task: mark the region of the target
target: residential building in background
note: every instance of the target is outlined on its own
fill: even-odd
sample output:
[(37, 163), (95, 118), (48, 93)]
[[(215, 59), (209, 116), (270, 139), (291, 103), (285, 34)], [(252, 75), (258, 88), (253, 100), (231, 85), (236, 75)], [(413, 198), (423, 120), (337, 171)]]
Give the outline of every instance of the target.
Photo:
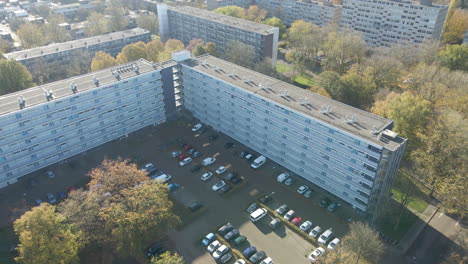
[(120, 52), (122, 48), (129, 44), (135, 43), (140, 41), (147, 42), (151, 40), (151, 35), (149, 31), (139, 28), (111, 33), (103, 35), (66, 42), (24, 50), (4, 54), (5, 58), (15, 60), (23, 64), (34, 76), (42, 67), (46, 67), (52, 72), (59, 72), (69, 64), (75, 53), (80, 52), (89, 54), (91, 59), (97, 51), (102, 51), (114, 56)]
[(162, 4), (158, 6), (159, 27), (161, 39), (164, 41), (170, 38), (181, 40), (186, 45), (193, 39), (202, 39), (206, 42), (212, 42), (216, 45), (218, 52), (224, 53), (228, 44), (233, 41), (239, 41), (244, 43), (253, 47), (255, 52), (255, 61), (259, 61), (266, 57), (271, 58), (274, 64), (276, 64), (278, 44), (279, 32), (278, 28), (263, 24), (232, 17), (197, 8), (185, 6), (177, 6), (173, 7)]
[(362, 33), (364, 38), (369, 45), (374, 46), (389, 46), (395, 43), (421, 43), (425, 40), (439, 40), (441, 35), (448, 11), (448, 6), (432, 4), (432, 0), (421, 0), (420, 2), (410, 1), (365, 0), (343, 0), (342, 13), (340, 23), (341, 27), (348, 27), (354, 30)]
[(251, 148), (312, 183), (364, 212), (374, 212), (386, 198), (390, 197), (390, 189), (400, 163), (407, 141), (391, 130), (394, 125), (392, 121), (322, 96), (281, 81), (211, 56), (205, 56), (182, 63), (184, 108), (190, 111), (196, 118)]
[(293, 0), (256, 0), (255, 3), (259, 7), (268, 11), (268, 16), (274, 16), (280, 18), (284, 24), (290, 26), (295, 21), (301, 19), (315, 24), (320, 26), (324, 26), (332, 22), (338, 23), (341, 15), (341, 6), (335, 5), (329, 0), (319, 1), (305, 0), (301, 1)]
[(251, 5), (253, 4), (253, 0), (206, 0), (206, 6), (209, 11), (222, 7), (229, 6), (237, 6), (245, 8), (247, 8)]

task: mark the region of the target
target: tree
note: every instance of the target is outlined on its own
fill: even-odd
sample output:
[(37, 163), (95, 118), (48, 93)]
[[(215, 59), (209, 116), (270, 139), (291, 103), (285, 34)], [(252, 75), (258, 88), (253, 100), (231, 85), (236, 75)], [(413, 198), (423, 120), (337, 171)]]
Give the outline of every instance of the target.
[(390, 90), (398, 89), (403, 75), (403, 64), (394, 58), (390, 57), (378, 56), (373, 56), (365, 61), (363, 74), (366, 79), (374, 84), (375, 88), (379, 90), (387, 88)]
[(460, 9), (455, 9), (451, 7), (449, 13), (447, 16), (446, 23), (444, 27), (444, 31), (442, 35), (442, 39), (443, 43), (450, 44), (461, 44), (463, 41), (464, 35), (468, 28), (468, 11)]
[(110, 32), (110, 23), (109, 19), (104, 16), (103, 14), (95, 12), (93, 12), (88, 16), (87, 20), (89, 23), (86, 29), (88, 37), (100, 35)]
[(237, 6), (224, 6), (226, 7), (221, 7), (214, 10), (213, 11), (213, 12), (239, 18), (244, 18), (245, 14), (245, 9), (242, 8)]
[(324, 89), (331, 97), (332, 98), (339, 98), (344, 85), (341, 79), (340, 75), (335, 72), (331, 71), (323, 71), (318, 77), (318, 85)]
[(245, 12), (244, 19), (252, 21), (259, 22), (263, 21), (266, 17), (267, 13), (267, 11), (263, 9), (261, 9), (257, 6), (254, 5), (250, 6), (249, 7)]
[(452, 70), (457, 70), (468, 71), (468, 47), (467, 43), (462, 45), (446, 45), (445, 49), (439, 52), (439, 60), (442, 66), (447, 67)]
[[(100, 216), (106, 223), (105, 227), (113, 237), (116, 245), (117, 252), (124, 256), (132, 256), (137, 257), (141, 255), (145, 247), (153, 241), (162, 239), (166, 231), (171, 228), (175, 227), (180, 221), (179, 217), (173, 214), (171, 211), (173, 205), (168, 196), (168, 185), (149, 180), (149, 181), (139, 183), (136, 187), (131, 187), (126, 184), (119, 187), (128, 186), (120, 191), (121, 197), (119, 202), (113, 203), (101, 210)], [(135, 165), (131, 166), (136, 169)]]
[(286, 27), (280, 19), (276, 17), (271, 17), (266, 19), (261, 23), (268, 25), (279, 28), (279, 38), (281, 39), (283, 38), (285, 33), (286, 33)]
[(41, 17), (45, 19), (49, 20), (49, 17), (51, 14), (52, 13), (50, 7), (49, 9), (48, 5), (33, 5), (31, 8), (32, 11)]
[(165, 51), (170, 53), (182, 50), (183, 48), (184, 50), (184, 45), (180, 40), (174, 39), (169, 39), (165, 44)]
[(26, 67), (20, 63), (14, 60), (0, 60), (0, 95), (6, 94), (22, 90), (33, 86), (32, 77)]
[(110, 0), (108, 6), (104, 11), (104, 14), (110, 16), (110, 27), (111, 31), (119, 31), (123, 30), (127, 28), (129, 19), (126, 15), (127, 11), (123, 3), (119, 0)]
[(39, 264), (60, 263), (66, 264), (79, 262), (78, 253), (80, 248), (79, 239), (80, 233), (75, 231), (72, 226), (65, 222), (65, 217), (55, 211), (55, 207), (48, 204), (44, 204), (40, 206), (32, 208), (32, 210), (27, 212), (14, 222), (14, 229), (19, 238), (18, 252), (19, 256), (14, 259), (21, 263), (35, 263)]
[(343, 89), (336, 91), (339, 93), (334, 96), (338, 96), (335, 99), (341, 102), (360, 108), (364, 109), (372, 104), (373, 96), (375, 92), (375, 88), (374, 84), (360, 75), (354, 72), (350, 72), (343, 76), (341, 79), (342, 86), (339, 87)]
[(165, 252), (159, 256), (151, 259), (150, 264), (184, 264), (185, 262), (183, 258), (183, 257), (176, 253), (171, 254), (170, 252)]
[(98, 52), (97, 52), (92, 60), (91, 65), (91, 70), (92, 72), (111, 67), (117, 65), (117, 63), (115, 59), (107, 53), (100, 51)]
[(353, 255), (353, 260), (349, 259), (347, 263), (353, 263), (357, 264), (362, 257), (371, 263), (379, 263), (381, 257), (384, 251), (384, 246), (377, 233), (367, 224), (360, 222), (354, 222), (350, 224), (350, 231), (344, 238), (343, 236), (342, 246), (349, 254)]
[(254, 48), (250, 45), (245, 44), (239, 41), (231, 41), (227, 43), (224, 56), (225, 56), (226, 60), (244, 67), (250, 68), (253, 66), (255, 55)]
[(61, 79), (84, 74), (89, 72), (90, 70), (90, 66), (92, 58), (91, 57), (88, 51), (75, 50), (77, 51), (73, 51), (70, 55), (70, 61), (69, 65), (65, 69), (65, 76), (59, 76), (57, 77)]
[(142, 58), (146, 59), (146, 52), (144, 43), (143, 42), (143, 47), (140, 45), (136, 43), (132, 44), (130, 44), (124, 47), (121, 52), (117, 55), (116, 60), (118, 64), (122, 64), (130, 62)]
[(264, 58), (263, 60), (257, 63), (255, 63), (254, 67), (254, 71), (259, 72), (266, 75), (273, 77), (277, 77), (277, 72), (275, 67), (273, 66), (272, 61), (270, 58)]
[(39, 26), (36, 24), (29, 23), (25, 23), (20, 26), (16, 33), (24, 49), (28, 49), (36, 47), (45, 45), (46, 41)]
[(152, 14), (146, 15), (142, 14), (137, 17), (136, 20), (138, 27), (145, 29), (151, 32), (152, 35), (158, 34), (159, 30), (158, 25), (158, 20), (157, 16), (151, 13)]
[(159, 54), (164, 51), (164, 44), (158, 39), (156, 39), (149, 42), (145, 45), (145, 49), (146, 57), (147, 59), (154, 62), (158, 62), (159, 60)]
[(199, 56), (207, 53), (202, 44), (198, 44), (193, 50), (192, 52), (193, 56)]
[(208, 42), (204, 47), (205, 51), (209, 54), (213, 56), (218, 56), (218, 54), (216, 46), (213, 42)]
[(323, 256), (317, 259), (316, 263), (319, 264), (348, 264), (349, 260), (353, 258), (353, 254), (345, 249), (341, 246), (340, 246), (334, 250), (330, 250)]
[(54, 42), (58, 43), (67, 41), (71, 40), (71, 36), (70, 35), (64, 28), (59, 26), (59, 24), (64, 22), (65, 20), (62, 14), (55, 14), (55, 15), (51, 15), (48, 19), (48, 23), (43, 25), (43, 30), (44, 34), (46, 37), (48, 42)]
[(204, 43), (202, 39), (192, 39), (187, 46), (186, 49), (192, 52), (198, 45), (202, 45), (202, 48)]

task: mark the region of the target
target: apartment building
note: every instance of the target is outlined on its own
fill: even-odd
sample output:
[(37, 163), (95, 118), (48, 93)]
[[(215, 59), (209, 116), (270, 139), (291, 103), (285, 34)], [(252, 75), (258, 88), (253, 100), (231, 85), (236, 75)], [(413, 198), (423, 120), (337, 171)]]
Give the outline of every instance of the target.
[(206, 0), (206, 6), (208, 10), (213, 10), (221, 7), (230, 6), (237, 6), (245, 8), (247, 8), (254, 3), (253, 2), (252, 0)]
[(151, 63), (143, 59), (131, 63), (64, 80), (6, 95), (0, 97), (0, 188), (16, 182), (17, 178), (65, 159), (112, 140), (122, 137), (147, 126), (163, 123), (175, 113), (176, 109), (174, 73), (177, 63), (171, 60), (160, 64)]
[(440, 39), (445, 20), (447, 15), (448, 9), (448, 5), (433, 5), (431, 0), (421, 0), (420, 2), (410, 1), (364, 0), (343, 0), (343, 4), (340, 25), (342, 27), (348, 27), (363, 34), (364, 38), (369, 45), (374, 46), (390, 46), (395, 43), (421, 43), (425, 40), (433, 39), (436, 40)]
[(52, 72), (62, 72), (74, 57), (74, 55), (82, 53), (89, 54), (91, 59), (97, 51), (102, 51), (114, 56), (118, 54), (124, 46), (141, 41), (146, 42), (151, 41), (151, 35), (149, 31), (139, 28), (111, 33), (103, 35), (87, 38), (55, 44), (4, 54), (4, 58), (15, 60), (23, 64), (35, 76), (40, 73), (40, 69), (46, 67)]
[(274, 16), (280, 18), (284, 24), (290, 26), (295, 21), (301, 19), (315, 24), (320, 26), (324, 26), (332, 22), (338, 23), (341, 15), (341, 6), (335, 5), (329, 0), (320, 1), (306, 0), (255, 0), (255, 4), (259, 6), (259, 7), (268, 11), (268, 16)]
[(272, 58), (273, 64), (276, 64), (279, 32), (279, 29), (267, 25), (228, 16), (201, 9), (185, 6), (178, 6), (174, 7), (163, 5), (158, 5), (158, 12), (160, 36), (164, 40), (171, 38), (178, 39), (187, 44), (193, 39), (202, 39), (207, 42), (213, 42), (220, 53), (224, 53), (227, 46), (231, 41), (239, 41), (252, 46), (255, 52), (255, 60), (258, 61), (266, 57)]
[(350, 204), (355, 208), (364, 212), (374, 212), (383, 201), (390, 196), (390, 188), (400, 163), (407, 141), (391, 131), (394, 121), (380, 117), (261, 74), (211, 56), (203, 56), (196, 59), (183, 62), (181, 70), (183, 78), (184, 100), (184, 107), (203, 122), (239, 141), (317, 186)]

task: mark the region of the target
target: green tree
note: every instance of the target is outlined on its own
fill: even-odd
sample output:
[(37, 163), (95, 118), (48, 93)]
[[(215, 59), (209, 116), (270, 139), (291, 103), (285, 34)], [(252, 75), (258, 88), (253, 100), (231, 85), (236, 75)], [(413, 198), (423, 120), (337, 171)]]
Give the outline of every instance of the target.
[(255, 63), (254, 68), (255, 71), (275, 78), (276, 76), (277, 78), (277, 72), (275, 67), (273, 66), (272, 61), (270, 58), (264, 58), (263, 60), (257, 63)]
[(183, 257), (176, 253), (171, 254), (170, 252), (165, 252), (159, 256), (151, 259), (150, 264), (184, 264), (185, 262), (183, 258)]
[(44, 204), (33, 208), (27, 212), (14, 222), (14, 229), (19, 238), (18, 253), (20, 254), (14, 259), (20, 263), (31, 263), (44, 264), (57, 263), (70, 264), (79, 262), (78, 252), (80, 248), (79, 239), (80, 233), (75, 231), (72, 226), (65, 222), (65, 217), (55, 211), (55, 207), (48, 204)]
[(114, 238), (117, 252), (125, 256), (128, 255), (136, 257), (141, 256), (144, 249), (149, 243), (162, 239), (166, 231), (171, 228), (175, 227), (180, 221), (179, 217), (175, 215), (171, 212), (173, 205), (168, 196), (168, 189), (166, 184), (161, 184), (154, 181), (146, 181), (138, 184), (137, 186), (120, 190), (121, 198), (119, 202), (113, 203), (109, 206), (101, 210), (100, 216), (106, 223), (105, 227)]
[(192, 52), (193, 56), (199, 56), (207, 53), (202, 44), (198, 44), (193, 50)]
[(341, 79), (341, 76), (335, 72), (331, 71), (323, 71), (318, 77), (318, 85), (324, 89), (325, 89), (328, 94), (333, 98), (335, 99), (341, 97), (341, 92), (344, 88), (344, 85)]
[(178, 51), (184, 49), (184, 45), (180, 40), (174, 39), (169, 39), (165, 44), (165, 51), (170, 53)]
[(144, 42), (142, 46), (137, 43), (133, 43), (135, 44), (130, 44), (124, 47), (121, 52), (117, 55), (116, 60), (118, 64), (122, 64), (137, 60), (141, 58), (147, 59), (146, 58), (146, 53), (145, 46)]
[(348, 253), (353, 255), (353, 259), (348, 259), (347, 263), (351, 263), (358, 264), (362, 257), (370, 263), (379, 263), (380, 260), (384, 251), (384, 246), (377, 233), (367, 224), (360, 222), (354, 222), (350, 224), (350, 231), (342, 240), (342, 246)]
[(373, 83), (376, 89), (386, 89), (393, 90), (398, 89), (404, 72), (402, 63), (394, 58), (390, 57), (377, 56), (373, 56), (366, 60), (364, 64), (363, 76), (369, 81)]
[(267, 11), (263, 9), (260, 9), (258, 6), (252, 5), (246, 10), (245, 11), (244, 19), (252, 21), (259, 22), (263, 21), (266, 17), (267, 13)]
[(333, 98), (341, 102), (360, 108), (364, 109), (372, 104), (375, 91), (375, 87), (372, 82), (368, 80), (360, 75), (354, 72), (350, 72), (345, 75), (341, 78), (342, 86), (338, 86), (343, 89), (338, 90), (337, 98)]
[(64, 28), (59, 26), (59, 24), (65, 22), (63, 15), (59, 14), (55, 14), (48, 17), (48, 23), (43, 25), (43, 31), (46, 38), (48, 42), (54, 42), (58, 43), (67, 41), (71, 40), (71, 36), (70, 35)]
[(441, 65), (447, 67), (452, 70), (457, 70), (468, 71), (468, 47), (467, 43), (462, 45), (446, 45), (445, 49), (440, 52), (438, 57)]
[(158, 34), (159, 31), (158, 26), (158, 20), (157, 16), (151, 13), (152, 14), (146, 15), (142, 14), (137, 17), (136, 20), (138, 27), (145, 29), (151, 32), (152, 35)]
[(24, 49), (28, 49), (36, 47), (45, 45), (46, 41), (40, 28), (37, 24), (27, 23), (20, 25), (16, 33)]
[(164, 51), (164, 44), (158, 39), (156, 39), (149, 42), (145, 45), (146, 58), (151, 61), (156, 62), (160, 61), (159, 60), (159, 54)]
[(205, 51), (209, 54), (213, 56), (218, 56), (217, 48), (215, 44), (212, 42), (208, 42), (204, 47)]
[(276, 17), (271, 17), (266, 19), (261, 23), (268, 25), (279, 28), (279, 38), (281, 39), (283, 38), (285, 33), (286, 33), (286, 27), (280, 19)]
[(442, 42), (448, 44), (461, 44), (463, 41), (464, 35), (468, 28), (468, 11), (451, 7), (450, 6), (450, 10), (447, 16), (446, 22), (444, 27), (444, 31), (442, 35)]
[(13, 60), (0, 60), (0, 95), (6, 94), (22, 90), (33, 86), (32, 77), (26, 67), (19, 63)]
[(86, 28), (87, 35), (91, 37), (92, 36), (102, 35), (111, 31), (110, 27), (110, 23), (109, 19), (104, 16), (103, 14), (95, 12), (93, 12), (88, 16), (87, 20), (89, 23), (87, 27)]
[(88, 51), (84, 51), (76, 50), (78, 51), (73, 51), (70, 55), (71, 58), (68, 67), (64, 68), (65, 72), (63, 77), (63, 75), (58, 76), (58, 79), (68, 78), (74, 76), (81, 75), (90, 72), (90, 67), (92, 58), (91, 57)]
[(213, 11), (213, 12), (239, 18), (244, 18), (245, 14), (245, 9), (242, 8), (237, 6), (227, 6), (225, 7), (221, 7), (214, 10)]
[(202, 39), (192, 39), (187, 46), (186, 49), (192, 52), (198, 45), (202, 45), (202, 47), (204, 43)]
[(110, 26), (111, 31), (119, 31), (124, 30), (128, 26), (129, 18), (126, 16), (127, 12), (126, 8), (122, 1), (118, 0), (110, 0), (112, 1), (108, 1), (108, 4), (104, 11), (104, 14), (110, 16), (110, 23), (109, 28)]
[(100, 69), (104, 69), (117, 65), (117, 63), (115, 59), (107, 53), (100, 51), (98, 52), (97, 52), (92, 60), (91, 65), (91, 70), (92, 72), (102, 70)]
[(253, 67), (255, 55), (254, 48), (250, 45), (245, 44), (239, 41), (231, 41), (227, 43), (224, 55), (226, 59), (227, 60), (233, 63), (249, 68)]

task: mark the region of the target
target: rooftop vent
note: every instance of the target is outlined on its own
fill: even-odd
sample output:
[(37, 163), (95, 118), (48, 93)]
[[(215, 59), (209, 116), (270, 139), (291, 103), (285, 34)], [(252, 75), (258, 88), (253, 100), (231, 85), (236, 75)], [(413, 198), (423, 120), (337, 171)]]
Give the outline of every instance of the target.
[(46, 90), (44, 89), (43, 88), (44, 94), (46, 97), (47, 101), (53, 100), (54, 98), (52, 91), (49, 89)]
[(26, 101), (24, 97), (20, 95), (18, 98), (18, 101), (20, 109), (22, 109), (26, 107)]
[(395, 132), (388, 129), (386, 129), (382, 132), (382, 136), (383, 135), (393, 140), (397, 138), (398, 137), (398, 133)]
[(299, 98), (299, 104), (302, 105), (308, 105), (309, 103), (309, 98), (307, 97), (303, 98)]
[(78, 89), (75, 83), (73, 82), (71, 82), (70, 87), (74, 95), (75, 94), (78, 92)]
[(57, 46), (56, 51), (59, 51), (59, 48)]
[(100, 83), (96, 76), (93, 76), (93, 81), (96, 87), (99, 87)]
[(331, 107), (329, 106), (327, 106), (326, 113), (332, 113)]
[(288, 97), (288, 90), (287, 89), (279, 91), (279, 96), (284, 97)]
[(156, 69), (157, 69), (158, 65), (157, 63), (153, 62), (152, 65), (153, 68)]
[(320, 110), (320, 113), (324, 114), (327, 113), (327, 109), (326, 106), (322, 106)]
[(132, 64), (133, 71), (138, 75), (139, 74), (140, 74), (138, 65), (136, 64)]
[(377, 135), (379, 133), (376, 127), (374, 125), (371, 132), (373, 135)]
[(120, 74), (117, 70), (113, 69), (111, 71), (114, 76), (117, 80), (120, 80)]

